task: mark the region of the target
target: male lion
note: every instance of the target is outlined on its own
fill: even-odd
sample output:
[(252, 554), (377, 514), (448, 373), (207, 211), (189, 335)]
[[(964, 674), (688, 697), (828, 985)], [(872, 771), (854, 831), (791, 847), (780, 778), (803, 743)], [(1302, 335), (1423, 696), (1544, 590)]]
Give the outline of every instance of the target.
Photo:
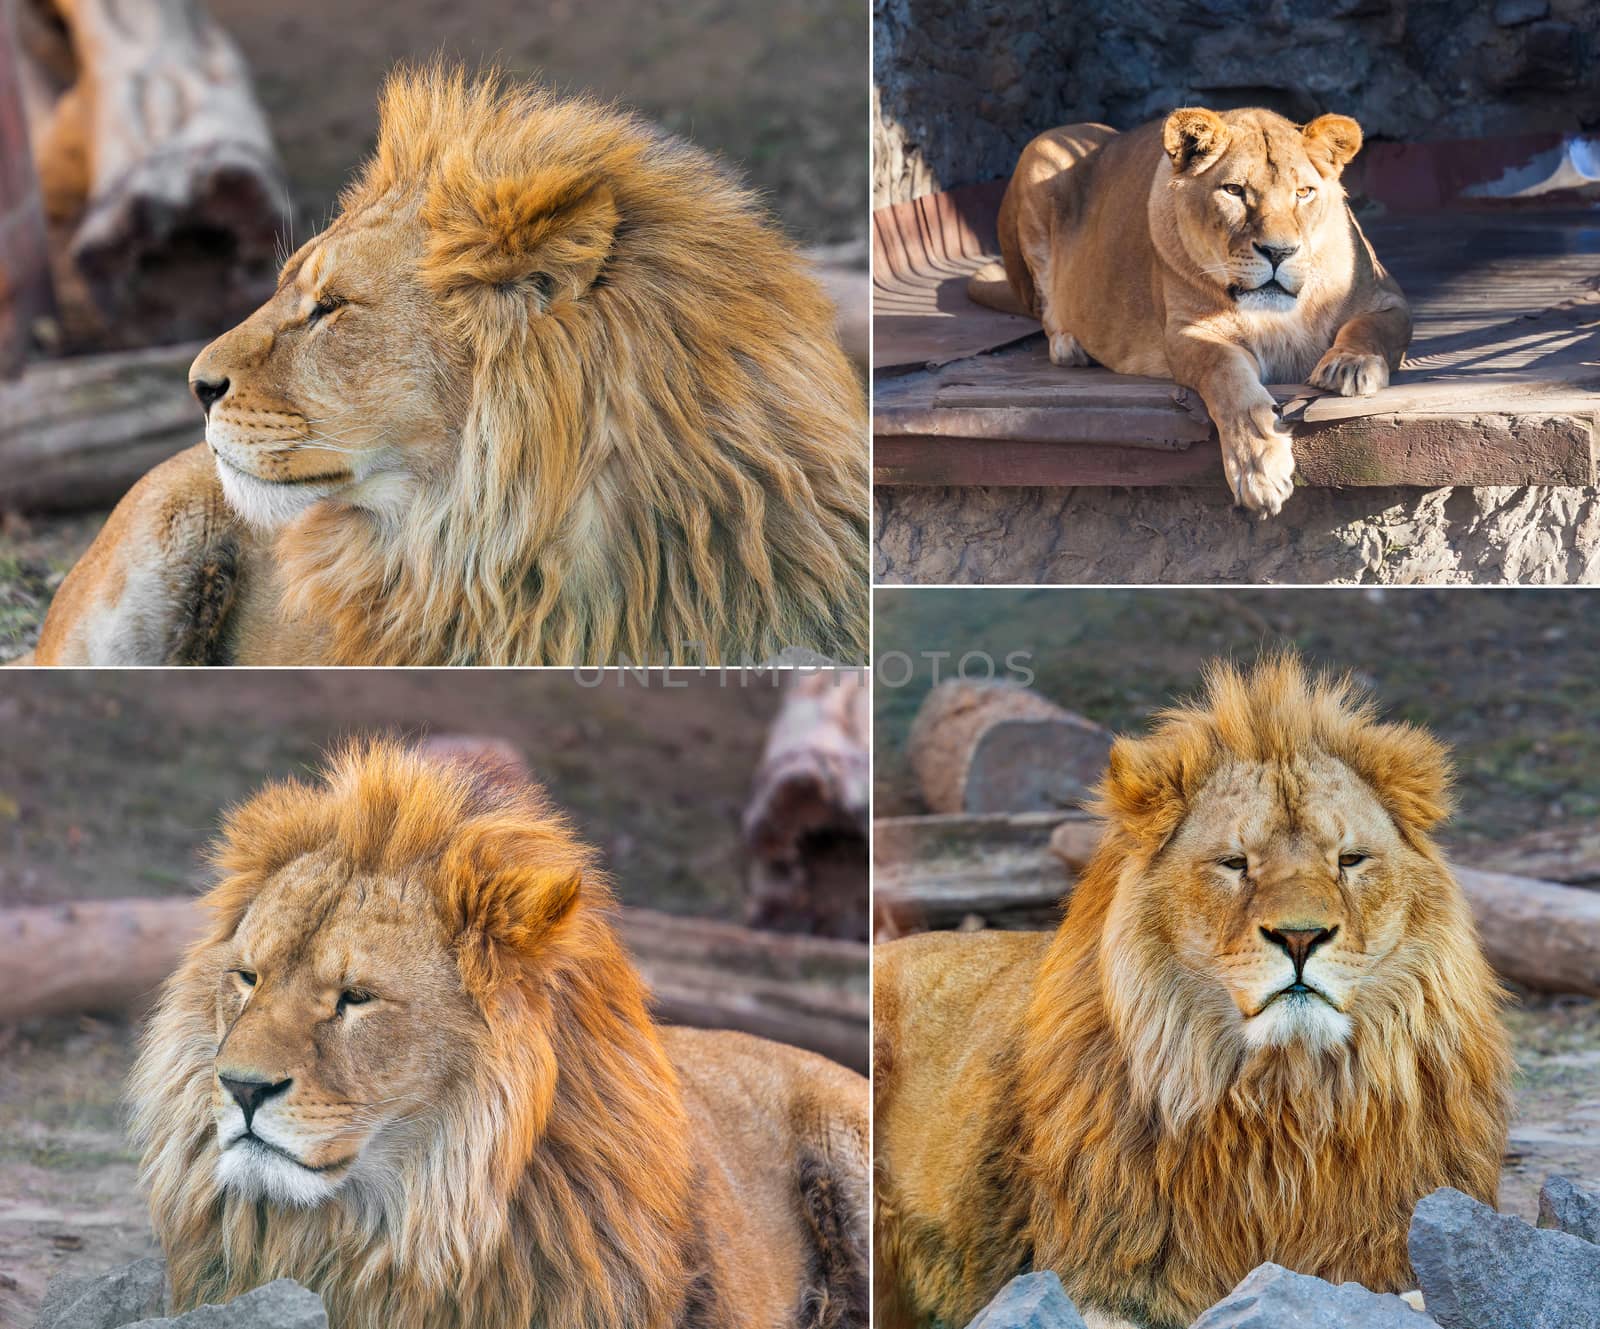
[(1099, 796), (1105, 832), (1055, 934), (930, 934), (879, 947), (875, 969), (875, 1272), (881, 1325), (965, 1324), (1012, 1275), (1029, 1268), (1056, 1270), (1092, 1326), (1181, 1329), (1263, 1261), (1384, 1291), (1408, 1287), (1407, 1228), (1417, 1199), (1443, 1185), (1494, 1203), (1508, 1123), (1510, 1062), (1496, 983), (1482, 955), (1465, 898), (1428, 833), (1447, 811), (1448, 758), (1436, 740), (1411, 726), (1380, 723), (1345, 681), (1311, 680), (1288, 658), (1241, 673), (1214, 667), (1204, 702), (1164, 712), (1149, 738), (1117, 740)]
[(229, 815), (215, 859), (224, 876), (205, 901), (213, 922), (163, 990), (130, 1089), (153, 1222), (167, 1256), (176, 1307), (229, 1299), (274, 1277), (291, 1276), (318, 1292), (341, 1329), (731, 1329), (866, 1323), (867, 1087), (863, 1078), (821, 1057), (740, 1034), (657, 1028), (646, 1011), (647, 991), (612, 931), (610, 892), (589, 850), (535, 790), (500, 767), (436, 761), (393, 743), (347, 748), (315, 784), (275, 784)]
[(1218, 431), (1226, 474), (1237, 502), (1260, 513), (1277, 513), (1293, 489), (1294, 456), (1264, 383), (1304, 381), (1342, 395), (1369, 395), (1386, 385), (1411, 339), (1411, 320), (1404, 296), (1374, 254), (1346, 203), (1338, 177), (1362, 145), (1360, 126), (1345, 116), (1323, 115), (1302, 128), (1269, 111), (1186, 108), (1125, 134), (1095, 123), (1046, 131), (1024, 149), (1002, 202), (998, 228), (1004, 266), (988, 265), (969, 282), (969, 295), (982, 304), (1035, 317), (1044, 324), (1054, 364), (1085, 365), (1092, 359), (1118, 372), (1174, 379), (1199, 391)]
[(378, 149), (343, 197), (339, 218), (287, 260), (275, 297), (195, 360), (190, 383), (206, 414), (206, 443), (154, 469), (133, 489), (62, 587), (41, 633), (37, 663), (568, 664), (765, 661), (791, 646), (854, 662), (866, 656), (868, 451), (864, 390), (836, 340), (832, 307), (796, 252), (728, 173), (696, 149), (614, 109), (435, 68), (393, 75), (382, 96)]

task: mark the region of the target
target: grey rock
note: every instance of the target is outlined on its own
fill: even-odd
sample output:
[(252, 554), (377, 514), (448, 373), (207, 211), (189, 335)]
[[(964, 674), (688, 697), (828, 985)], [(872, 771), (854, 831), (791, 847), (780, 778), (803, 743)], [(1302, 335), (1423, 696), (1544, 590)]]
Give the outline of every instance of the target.
[(1051, 1271), (1021, 1275), (1012, 1279), (974, 1319), (967, 1329), (1085, 1329), (1085, 1323), (1065, 1291), (1057, 1274)]
[(1251, 1272), (1228, 1296), (1200, 1316), (1192, 1329), (1281, 1329), (1291, 1325), (1298, 1329), (1428, 1329), (1436, 1323), (1393, 1294), (1377, 1294), (1354, 1282), (1335, 1285), (1315, 1277), (1296, 1273), (1273, 1263), (1264, 1263)]
[(1600, 1246), (1600, 1194), (1583, 1190), (1566, 1177), (1555, 1176), (1548, 1179), (1541, 1189), (1539, 1200), (1538, 1228), (1556, 1229)]
[(1593, 1329), (1600, 1324), (1600, 1247), (1563, 1232), (1538, 1229), (1516, 1218), (1502, 1215), (1460, 1192), (1445, 1187), (1424, 1198), (1415, 1210), (1409, 1233), (1409, 1254), (1430, 1315), (1445, 1329)]
[(255, 1289), (224, 1305), (205, 1305), (178, 1317), (140, 1321), (130, 1329), (327, 1329), (328, 1321), (324, 1307), (316, 1295), (290, 1279), (280, 1279)]
[(49, 1281), (35, 1324), (36, 1329), (116, 1329), (164, 1312), (166, 1305), (165, 1262), (148, 1257), (92, 1277), (57, 1276)]
[(1549, 0), (1497, 0), (1493, 8), (1492, 15), (1495, 24), (1501, 27), (1512, 27), (1545, 18), (1549, 12)]

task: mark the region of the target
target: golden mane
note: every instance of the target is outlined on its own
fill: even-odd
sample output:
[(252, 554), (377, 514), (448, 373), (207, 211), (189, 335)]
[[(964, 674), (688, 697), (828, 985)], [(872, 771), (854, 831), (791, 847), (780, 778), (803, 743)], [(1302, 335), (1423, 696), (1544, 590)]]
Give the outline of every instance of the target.
[[(1479, 949), (1467, 902), (1426, 832), (1447, 810), (1448, 761), (1440, 744), (1414, 727), (1381, 723), (1348, 682), (1308, 677), (1296, 658), (1281, 656), (1247, 675), (1224, 665), (1209, 671), (1204, 699), (1163, 713), (1150, 737), (1117, 741), (1099, 802), (1108, 827), (1043, 961), (1021, 1027), (1012, 1094), (1021, 1118), (1009, 1165), (1026, 1180), (1026, 1226), (1035, 1267), (1062, 1270), (1076, 1296), (1163, 1329), (1184, 1325), (1263, 1258), (1332, 1279), (1401, 1284), (1410, 1276), (1405, 1239), (1411, 1203), (1442, 1184), (1494, 1201), (1509, 1110), (1509, 1054), (1497, 1013), (1499, 989)], [(1170, 948), (1111, 939), (1110, 918), (1123, 880), (1147, 871), (1209, 775), (1227, 756), (1286, 763), (1317, 749), (1336, 757), (1368, 783), (1421, 856), (1427, 889), (1407, 922), (1419, 949), (1392, 965), (1381, 988), (1368, 996), (1349, 1043), (1335, 1050), (1279, 1049), (1270, 1058), (1251, 1058), (1196, 1010), (1192, 988)], [(1337, 1226), (1298, 1219), (1338, 1213)], [(1133, 968), (1110, 984), (1112, 966)]]
[[(229, 815), (213, 856), (222, 877), (205, 899), (212, 925), (168, 983), (145, 1035), (130, 1090), (145, 1182), (179, 1308), (228, 1299), (277, 1276), (295, 1277), (323, 1296), (333, 1324), (371, 1329), (431, 1329), (450, 1325), (666, 1326), (684, 1323), (703, 1261), (702, 1237), (692, 1205), (695, 1176), (689, 1128), (676, 1077), (647, 1012), (645, 987), (612, 932), (612, 896), (588, 849), (538, 792), (493, 772), (429, 759), (393, 742), (349, 746), (333, 758), (318, 783), (274, 784)], [(355, 1202), (273, 1209), (217, 1187), (211, 1103), (219, 963), (212, 959), (273, 873), (308, 855), (325, 856), (338, 872), (396, 874), (425, 898), (457, 940), (456, 962), (488, 1032), (465, 1080), (435, 1109), (439, 1128), (426, 1147), (395, 1156), (392, 1184)]]
[(701, 152), (616, 109), (436, 66), (395, 73), (383, 92), (377, 152), (342, 199), (342, 215), (414, 209), (427, 238), (421, 274), (469, 361), (456, 380), (466, 412), (456, 463), (393, 521), (324, 503), (284, 530), (276, 546), (288, 611), (331, 623), (333, 662), (370, 664), (759, 662), (796, 645), (855, 662), (867, 654), (867, 432), (863, 389), (837, 343), (830, 304), (792, 248), (730, 175)]

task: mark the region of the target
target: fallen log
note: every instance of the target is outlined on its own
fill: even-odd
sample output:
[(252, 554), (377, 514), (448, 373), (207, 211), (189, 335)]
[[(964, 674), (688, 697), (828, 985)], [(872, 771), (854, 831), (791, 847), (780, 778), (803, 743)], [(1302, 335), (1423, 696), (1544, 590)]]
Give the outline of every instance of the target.
[(51, 313), (53, 301), (43, 203), (38, 178), (33, 166), (20, 80), (21, 58), (9, 0), (0, 0), (0, 381), (18, 374), (33, 345), (37, 321)]
[(829, 670), (797, 676), (786, 686), (784, 700), (770, 730), (743, 819), (743, 840), (747, 856), (745, 921), (752, 927), (863, 941), (867, 940), (870, 877), (868, 851), (870, 685), (863, 671)]
[[(1096, 823), (1086, 817), (1036, 813), (969, 817), (938, 816), (879, 819), (874, 826), (874, 898), (879, 940), (922, 930), (957, 927), (975, 918), (994, 928), (1052, 927), (1097, 839)], [(1455, 866), (1454, 873), (1472, 907), (1486, 955), (1498, 974), (1531, 989), (1600, 996), (1600, 892), (1513, 875)]]
[(53, 512), (84, 510), (114, 505), (147, 470), (197, 442), (204, 429), (201, 413), (186, 389), (188, 367), (204, 344), (196, 343), (65, 359), (32, 365), (16, 382), (0, 383), (0, 511)]
[(1474, 848), (1467, 856), (1480, 869), (1575, 885), (1600, 885), (1600, 828), (1587, 819), (1573, 824), (1555, 826), (1500, 840), (1492, 845)]
[[(672, 916), (645, 909), (621, 909), (618, 930), (653, 990), (657, 1015), (663, 1022), (740, 1030), (804, 1047), (861, 1070), (866, 1068), (869, 995), (868, 950), (864, 944), (758, 932), (717, 921)], [(0, 1023), (59, 1014), (137, 1011), (146, 1006), (204, 927), (205, 913), (194, 899), (126, 899), (0, 910)]]
[(933, 813), (954, 814), (1049, 811), (1081, 804), (1105, 769), (1112, 740), (1110, 732), (1018, 685), (1004, 681), (951, 679), (935, 687), (922, 703), (908, 739), (907, 756), (925, 802)]

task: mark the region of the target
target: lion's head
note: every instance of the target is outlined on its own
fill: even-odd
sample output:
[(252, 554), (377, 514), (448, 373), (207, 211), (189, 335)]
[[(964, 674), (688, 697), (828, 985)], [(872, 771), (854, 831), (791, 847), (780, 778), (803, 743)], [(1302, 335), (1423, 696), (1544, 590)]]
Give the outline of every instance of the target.
[(786, 241), (726, 172), (698, 151), (615, 109), (436, 68), (395, 74), (382, 96), (378, 150), (343, 197), (339, 217), (287, 260), (274, 298), (203, 351), (190, 371), (225, 494), (246, 520), (275, 530), (288, 606), (329, 621), (338, 662), (575, 663), (762, 660), (796, 645), (855, 660), (865, 655), (866, 430), (863, 391), (837, 342), (830, 303)]
[(1362, 133), (1356, 121), (1341, 115), (1322, 115), (1302, 128), (1267, 110), (1251, 109), (1218, 113), (1204, 108), (1181, 108), (1168, 115), (1162, 137), (1171, 167), (1170, 176), (1158, 176), (1151, 202), (1159, 225), (1177, 236), (1185, 271), (1202, 284), (1219, 289), (1234, 306), (1247, 313), (1290, 313), (1324, 283), (1348, 276), (1348, 224), (1340, 174), (1361, 147)]
[(1021, 1079), (1038, 1258), (1068, 1279), (1084, 1300), (1159, 1326), (1186, 1324), (1264, 1259), (1390, 1291), (1409, 1285), (1405, 1235), (1414, 1202), (1442, 1184), (1494, 1201), (1507, 1123), (1510, 1058), (1497, 1010), (1501, 992), (1482, 954), (1467, 901), (1429, 833), (1448, 810), (1449, 760), (1438, 741), (1414, 726), (1382, 722), (1348, 682), (1310, 677), (1294, 657), (1266, 661), (1249, 673), (1214, 667), (1203, 700), (1162, 713), (1149, 737), (1118, 739), (1099, 796), (1105, 836), (1072, 895), (1027, 1009)]
[(226, 1298), (278, 1276), (295, 1277), (323, 1295), (334, 1323), (357, 1326), (655, 1322), (682, 1301), (692, 1258), (690, 1143), (676, 1079), (646, 1012), (644, 989), (606, 921), (611, 899), (590, 852), (536, 791), (495, 771), (431, 760), (383, 742), (342, 752), (319, 783), (275, 785), (230, 815), (216, 857), (223, 878), (205, 899), (213, 924), (170, 981), (148, 1031), (131, 1089), (153, 1214), (180, 1307)]

